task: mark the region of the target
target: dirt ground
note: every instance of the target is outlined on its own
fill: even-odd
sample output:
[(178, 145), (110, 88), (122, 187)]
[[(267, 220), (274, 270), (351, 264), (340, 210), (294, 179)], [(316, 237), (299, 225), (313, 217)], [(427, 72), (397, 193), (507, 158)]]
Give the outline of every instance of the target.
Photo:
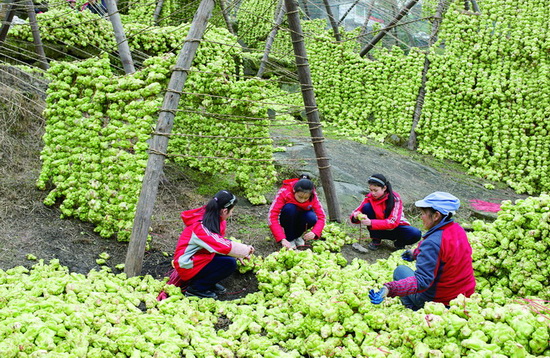
[[(116, 273), (122, 272), (114, 267), (126, 260), (127, 243), (101, 237), (95, 233), (92, 225), (75, 219), (61, 219), (58, 207), (47, 207), (42, 202), (47, 193), (36, 188), (35, 183), (40, 171), (41, 136), (43, 132), (44, 124), (40, 114), (43, 104), (39, 99), (26, 99), (4, 87), (0, 89), (3, 94), (0, 98), (0, 269), (7, 270), (16, 266), (30, 267), (37, 262), (28, 258), (29, 253), (46, 262), (52, 259), (57, 259), (72, 272), (85, 274), (94, 269), (101, 269), (96, 261), (101, 253), (105, 252), (111, 255), (106, 264)], [(144, 257), (142, 274), (161, 279), (170, 271), (171, 257), (183, 225), (179, 216), (181, 211), (203, 205), (214, 192), (208, 194), (208, 187), (222, 189), (211, 183), (212, 179), (193, 171), (168, 165), (165, 169), (166, 180), (160, 186), (154, 212), (151, 241)], [(270, 236), (267, 221), (269, 205), (253, 206), (242, 198), (228, 224), (227, 234), (254, 246), (258, 255), (266, 256), (280, 248)], [(257, 290), (257, 283), (253, 274), (236, 274), (224, 282), (230, 293), (225, 299), (237, 298)], [(356, 257), (373, 262), (381, 258), (386, 258), (393, 250), (390, 244), (375, 252), (358, 253), (347, 244), (341, 251), (349, 261)], [(348, 224), (350, 234), (358, 238), (367, 234)], [(408, 211), (409, 219), (416, 220), (413, 213)], [(273, 188), (273, 195), (277, 188)]]

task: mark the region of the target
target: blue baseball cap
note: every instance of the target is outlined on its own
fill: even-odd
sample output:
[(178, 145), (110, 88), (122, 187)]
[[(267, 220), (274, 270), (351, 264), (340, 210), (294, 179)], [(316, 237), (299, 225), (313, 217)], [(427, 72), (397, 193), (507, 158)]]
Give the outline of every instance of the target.
[(460, 207), (460, 200), (451, 194), (446, 192), (435, 192), (430, 194), (423, 199), (415, 202), (415, 205), (420, 208), (432, 208), (440, 212), (444, 215), (448, 215), (450, 213), (454, 214), (456, 210)]

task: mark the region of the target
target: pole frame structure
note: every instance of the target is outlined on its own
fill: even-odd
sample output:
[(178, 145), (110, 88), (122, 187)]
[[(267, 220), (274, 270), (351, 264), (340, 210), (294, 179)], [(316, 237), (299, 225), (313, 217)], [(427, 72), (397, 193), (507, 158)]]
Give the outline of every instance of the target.
[(235, 35), (235, 31), (231, 22), (230, 15), (225, 3), (225, 0), (217, 0), (220, 7), (220, 9), (228, 30), (231, 34)]
[(38, 26), (36, 14), (34, 9), (34, 5), (32, 0), (28, 0), (24, 3), (27, 8), (27, 12), (29, 19), (29, 23), (33, 37), (33, 42), (40, 66), (43, 70), (47, 70), (49, 68), (49, 64), (46, 57), (40, 35), (40, 31)]
[(114, 33), (118, 48), (119, 56), (126, 74), (130, 74), (135, 72), (134, 64), (131, 53), (121, 20), (119, 12), (115, 0), (106, 0), (107, 9), (109, 18), (112, 25)]
[(439, 29), (444, 15), (447, 11), (449, 7), (449, 0), (439, 0), (432, 25), (432, 29), (428, 43), (428, 51), (425, 56), (424, 66), (422, 71), (421, 84), (417, 97), (413, 117), (411, 129), (407, 145), (408, 149), (412, 150), (416, 149), (417, 143), (416, 129), (422, 113), (426, 92), (427, 74), (430, 68), (429, 49), (437, 42)]
[(344, 21), (347, 16), (358, 3), (361, 0), (355, 0), (351, 7), (349, 8), (348, 9), (340, 19), (337, 24), (337, 26), (341, 26), (339, 25)]
[(156, 4), (155, 10), (153, 16), (153, 20), (155, 25), (158, 26), (159, 24), (159, 19), (162, 9), (164, 1), (165, 0), (158, 0)]
[(393, 20), (378, 33), (360, 52), (360, 56), (363, 57), (368, 54), (368, 53), (386, 34), (388, 32), (405, 16), (407, 15), (409, 11), (419, 0), (410, 0), (400, 11)]
[(336, 41), (341, 42), (341, 38), (338, 27), (338, 24), (337, 24), (331, 9), (328, 0), (323, 0), (328, 18), (329, 18), (330, 23), (333, 30), (334, 36)]
[(273, 43), (275, 39), (279, 29), (284, 19), (284, 16), (286, 12), (285, 7), (283, 0), (280, 0), (278, 6), (278, 10), (276, 11), (276, 15), (274, 25), (271, 31), (266, 40), (264, 51), (256, 77), (261, 78), (266, 68)]
[(285, 0), (285, 4), (298, 73), (308, 123), (321, 180), (327, 203), (330, 220), (340, 222), (341, 216), (338, 198), (336, 194), (328, 156), (324, 144), (324, 139), (310, 73), (310, 69), (307, 56), (297, 3), (293, 0)]
[(0, 29), (0, 45), (5, 41), (8, 32), (12, 22), (15, 14), (15, 10), (17, 3), (18, 2), (14, 0), (10, 0), (4, 5), (7, 5), (7, 10), (5, 14), (5, 16)]
[[(166, 152), (168, 145), (168, 137), (164, 135), (153, 135), (150, 146), (149, 155), (136, 212), (133, 228), (125, 262), (125, 272), (128, 277), (133, 277), (141, 273), (146, 243), (149, 232), (154, 205), (156, 198), (160, 179), (163, 169)], [(214, 0), (202, 0), (196, 12), (184, 44), (177, 58), (159, 116), (155, 133), (170, 133), (172, 129), (175, 115), (187, 77), (200, 42), (203, 36), (214, 6)]]

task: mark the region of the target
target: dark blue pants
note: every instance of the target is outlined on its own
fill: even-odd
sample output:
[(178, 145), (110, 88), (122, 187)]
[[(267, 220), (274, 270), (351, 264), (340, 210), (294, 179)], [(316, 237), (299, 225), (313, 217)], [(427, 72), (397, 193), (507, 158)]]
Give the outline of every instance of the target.
[(211, 262), (206, 265), (201, 271), (190, 280), (190, 286), (197, 291), (204, 291), (211, 290), (215, 284), (228, 277), (237, 269), (237, 263), (234, 257), (216, 254)]
[(299, 208), (294, 204), (284, 204), (279, 217), (280, 223), (285, 232), (286, 241), (293, 241), (304, 233), (308, 229), (312, 228), (317, 223), (317, 217), (313, 210), (306, 211)]
[[(402, 247), (406, 245), (410, 245), (415, 243), (419, 241), (421, 237), (421, 231), (417, 228), (412, 226), (404, 225), (400, 225), (392, 230), (373, 230), (369, 229), (370, 237), (375, 241), (379, 241), (382, 239), (386, 239), (395, 241), (395, 247)], [(367, 203), (361, 208), (361, 212), (366, 215), (371, 219), (376, 219), (376, 216), (371, 204)]]
[[(411, 309), (415, 310), (415, 311), (423, 307), (428, 300), (426, 296), (421, 294), (422, 293), (417, 293), (402, 297), (400, 299), (404, 306)], [(393, 280), (395, 281), (409, 277), (414, 275), (414, 271), (409, 267), (404, 265), (400, 265), (393, 271)]]

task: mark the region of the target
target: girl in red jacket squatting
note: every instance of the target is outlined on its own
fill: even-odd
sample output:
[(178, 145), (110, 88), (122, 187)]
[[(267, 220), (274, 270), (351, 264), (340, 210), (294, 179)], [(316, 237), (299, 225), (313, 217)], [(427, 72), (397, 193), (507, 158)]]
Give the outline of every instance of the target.
[[(282, 246), (291, 249), (304, 245), (306, 241), (320, 238), (325, 225), (325, 214), (321, 204), (318, 199), (313, 182), (308, 175), (301, 175), (301, 178), (288, 179), (283, 181), (283, 185), (279, 190), (271, 205), (269, 213), (269, 225), (276, 242), (280, 242)], [(308, 232), (301, 237), (301, 236), (307, 229), (312, 229)]]
[(464, 230), (459, 224), (453, 221), (452, 216), (460, 205), (460, 200), (447, 192), (436, 192), (415, 203), (421, 210), (421, 216), (424, 226), (428, 230), (414, 252), (407, 250), (402, 254), (403, 259), (409, 261), (416, 260), (416, 272), (402, 264), (396, 268), (393, 274), (394, 281), (384, 284), (381, 290), (377, 292), (371, 290), (369, 296), (373, 304), (380, 304), (386, 296), (393, 297), (399, 296), (406, 307), (416, 310), (422, 308), (427, 301), (440, 302), (448, 306), (449, 302), (461, 294), (468, 297), (474, 293), (476, 284), (472, 264), (472, 250)]
[(255, 251), (252, 246), (234, 242), (224, 237), (226, 226), (226, 220), (231, 214), (238, 199), (231, 193), (223, 189), (217, 193), (205, 206), (195, 209), (182, 212), (181, 216), (186, 226), (181, 235), (177, 244), (174, 257), (174, 266), (181, 280), (188, 282), (188, 286), (185, 295), (216, 299), (218, 295), (225, 293), (226, 289), (218, 283), (232, 274), (237, 268), (236, 258), (247, 258)]
[(379, 248), (382, 239), (386, 239), (393, 240), (396, 249), (403, 249), (406, 245), (410, 245), (419, 241), (421, 237), (421, 233), (419, 229), (410, 225), (406, 219), (403, 212), (403, 203), (398, 193), (394, 192), (390, 183), (383, 174), (375, 174), (368, 178), (369, 189), (370, 191), (366, 196), (358, 208), (353, 211), (350, 217), (351, 223), (360, 223), (367, 226), (372, 240), (367, 249), (376, 250)]

